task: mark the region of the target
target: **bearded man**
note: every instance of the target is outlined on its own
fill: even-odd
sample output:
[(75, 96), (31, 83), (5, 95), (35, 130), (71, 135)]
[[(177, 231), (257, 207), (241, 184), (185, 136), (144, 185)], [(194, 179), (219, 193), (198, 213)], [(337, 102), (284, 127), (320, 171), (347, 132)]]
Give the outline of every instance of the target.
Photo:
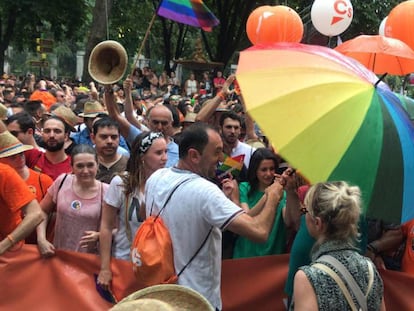
[(60, 175), (64, 173), (70, 173), (72, 170), (70, 156), (66, 155), (64, 148), (65, 141), (69, 138), (70, 128), (65, 123), (65, 122), (58, 117), (52, 116), (44, 122), (44, 125), (42, 131), (42, 138), (44, 145), (45, 152), (35, 149), (30, 150), (26, 152), (26, 165), (34, 170), (49, 175), (54, 180)]

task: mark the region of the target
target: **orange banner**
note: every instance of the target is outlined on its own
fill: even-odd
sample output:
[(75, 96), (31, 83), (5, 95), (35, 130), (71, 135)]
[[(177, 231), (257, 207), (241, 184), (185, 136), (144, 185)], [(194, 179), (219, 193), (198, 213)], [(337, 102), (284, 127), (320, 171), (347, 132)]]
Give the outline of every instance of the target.
[[(99, 271), (99, 258), (95, 255), (58, 251), (55, 257), (47, 259), (40, 258), (37, 248), (31, 245), (25, 245), (21, 250), (8, 253), (0, 257), (0, 310), (24, 311), (29, 310), (55, 311), (90, 310), (107, 310), (112, 306), (97, 294), (93, 275)], [(283, 289), (287, 274), (289, 255), (282, 255), (223, 261), (222, 284), (223, 310), (284, 310), (283, 299)], [(414, 289), (414, 277), (396, 271), (381, 271), (385, 286), (385, 299), (388, 310), (411, 310), (411, 296)], [(112, 266), (114, 277), (113, 286), (115, 296), (119, 299), (142, 287), (137, 282), (128, 262), (113, 259)]]

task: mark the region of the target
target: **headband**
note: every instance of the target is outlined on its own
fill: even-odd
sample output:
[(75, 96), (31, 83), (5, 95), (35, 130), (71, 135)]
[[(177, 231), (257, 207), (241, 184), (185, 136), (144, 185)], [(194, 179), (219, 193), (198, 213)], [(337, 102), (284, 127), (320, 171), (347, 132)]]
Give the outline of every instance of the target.
[(139, 150), (141, 154), (145, 154), (152, 145), (154, 141), (154, 140), (164, 137), (164, 135), (160, 132), (150, 132), (146, 137), (142, 139), (141, 144), (140, 142)]

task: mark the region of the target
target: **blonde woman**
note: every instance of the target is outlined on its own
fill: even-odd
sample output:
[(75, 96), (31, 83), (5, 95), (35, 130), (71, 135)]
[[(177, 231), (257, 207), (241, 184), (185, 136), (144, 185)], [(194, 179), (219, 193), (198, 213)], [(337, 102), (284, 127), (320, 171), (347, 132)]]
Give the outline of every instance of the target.
[[(385, 310), (383, 295), (383, 283), (377, 270), (370, 260), (358, 253), (358, 248), (354, 245), (358, 238), (358, 223), (361, 211), (361, 193), (358, 187), (348, 185), (345, 181), (318, 183), (310, 188), (305, 198), (302, 212), (306, 214), (306, 224), (310, 234), (316, 241), (312, 251), (312, 263), (308, 266), (302, 266), (295, 276), (294, 283), (293, 305), (291, 309), (298, 310)], [(331, 271), (335, 272), (344, 283), (346, 288), (350, 289), (348, 299), (346, 293), (335, 280)], [(362, 291), (361, 295), (362, 299), (357, 299), (357, 290), (352, 290), (351, 284), (352, 278), (356, 283), (356, 287)], [(352, 277), (344, 278), (345, 273), (340, 272), (341, 266), (344, 272), (348, 271)], [(366, 309), (362, 305), (366, 303)]]
[[(130, 158), (127, 165), (127, 172), (120, 176), (115, 176), (111, 181), (108, 192), (104, 199), (101, 227), (100, 241), (101, 269), (98, 278), (98, 282), (103, 288), (107, 289), (112, 279), (112, 273), (110, 267), (110, 262), (111, 256), (120, 259), (129, 260), (131, 243), (139, 226), (145, 218), (144, 197), (145, 182), (151, 175), (157, 169), (165, 167), (167, 160), (167, 148), (166, 141), (162, 133), (154, 132), (145, 132), (138, 135), (132, 146)], [(113, 238), (112, 236), (113, 230), (117, 228)]]

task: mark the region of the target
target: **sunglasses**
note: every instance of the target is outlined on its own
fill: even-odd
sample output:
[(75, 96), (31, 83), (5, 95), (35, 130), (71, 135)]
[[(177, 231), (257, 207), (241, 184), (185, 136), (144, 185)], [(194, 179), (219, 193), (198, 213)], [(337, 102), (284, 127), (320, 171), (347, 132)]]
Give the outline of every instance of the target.
[(20, 130), (20, 131), (11, 130), (13, 131), (9, 131), (13, 136), (17, 137), (19, 134), (20, 133), (24, 133), (24, 132)]

